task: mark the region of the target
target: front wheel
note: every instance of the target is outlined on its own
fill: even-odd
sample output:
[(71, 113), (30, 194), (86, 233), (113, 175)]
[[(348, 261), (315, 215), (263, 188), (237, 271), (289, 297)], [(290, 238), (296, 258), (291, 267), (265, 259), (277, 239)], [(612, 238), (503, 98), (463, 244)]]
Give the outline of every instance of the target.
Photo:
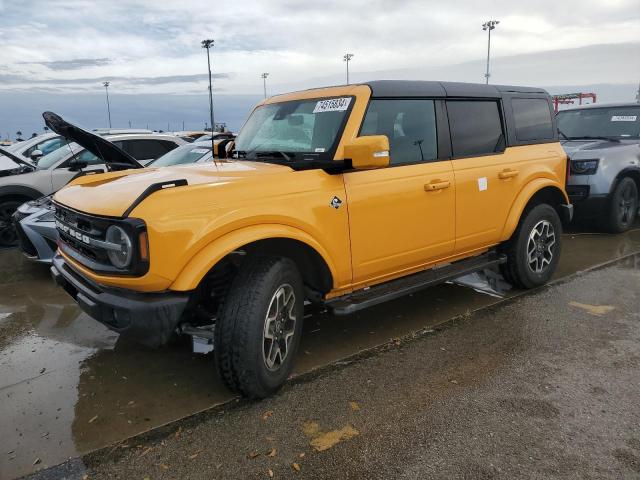
[(638, 210), (638, 190), (635, 182), (632, 178), (624, 177), (617, 185), (611, 197), (608, 210), (606, 214), (605, 223), (607, 231), (611, 233), (621, 233), (629, 229), (634, 223)]
[(18, 241), (17, 233), (12, 221), (12, 215), (23, 202), (15, 200), (5, 200), (0, 202), (0, 248), (5, 247), (11, 247), (17, 245)]
[(216, 320), (215, 341), (214, 351), (218, 370), (228, 388), (250, 398), (264, 398), (276, 392), (285, 382), (291, 371), (300, 340), (304, 313), (304, 291), (302, 279), (296, 265), (290, 259), (272, 256), (257, 256), (244, 261), (233, 281)]
[(560, 218), (554, 208), (546, 204), (540, 204), (528, 211), (522, 218), (514, 235), (505, 246), (504, 250), (507, 255), (507, 262), (502, 265), (502, 272), (507, 281), (521, 288), (531, 289), (546, 284), (554, 273), (558, 263), (561, 249), (561, 236), (562, 230)]

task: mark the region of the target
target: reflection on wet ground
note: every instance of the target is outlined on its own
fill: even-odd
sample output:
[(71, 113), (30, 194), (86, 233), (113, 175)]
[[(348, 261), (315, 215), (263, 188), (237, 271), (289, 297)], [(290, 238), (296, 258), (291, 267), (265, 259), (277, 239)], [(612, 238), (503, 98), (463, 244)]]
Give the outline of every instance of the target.
[[(231, 397), (217, 377), (211, 357), (192, 354), (187, 344), (178, 343), (159, 350), (152, 350), (126, 342), (79, 311), (74, 302), (51, 283), (47, 268), (24, 261), (17, 251), (0, 251), (0, 436), (0, 479), (10, 479), (62, 461), (69, 457), (101, 447), (225, 401)], [(515, 293), (496, 272), (482, 272), (346, 317), (334, 317), (326, 313), (307, 317), (296, 373), (302, 373), (376, 345), (496, 302), (503, 296)], [(565, 234), (561, 261), (556, 278), (640, 250), (640, 228), (623, 235), (589, 234), (578, 229)]]

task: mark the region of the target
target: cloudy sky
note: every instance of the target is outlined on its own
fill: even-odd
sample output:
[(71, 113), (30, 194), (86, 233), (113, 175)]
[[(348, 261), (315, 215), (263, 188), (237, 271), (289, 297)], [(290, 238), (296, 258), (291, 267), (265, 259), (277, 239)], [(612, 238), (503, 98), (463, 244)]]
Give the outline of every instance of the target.
[[(206, 55), (199, 42), (204, 38), (216, 39), (212, 55), (215, 95), (262, 95), (261, 72), (269, 72), (268, 93), (344, 82), (343, 53), (353, 53), (352, 79), (356, 81), (374, 78), (416, 78), (469, 81), (483, 81), (487, 37), (480, 24), (489, 19), (501, 20), (492, 37), (492, 81), (496, 83), (519, 83), (546, 86), (601, 84), (637, 85), (640, 80), (640, 0), (499, 0), (494, 2), (410, 0), (328, 0), (320, 1), (287, 0), (201, 1), (115, 0), (0, 0), (0, 92), (26, 94), (96, 94), (102, 91), (101, 81), (111, 81), (110, 94), (207, 94)], [(0, 119), (0, 128), (6, 128), (6, 119)]]

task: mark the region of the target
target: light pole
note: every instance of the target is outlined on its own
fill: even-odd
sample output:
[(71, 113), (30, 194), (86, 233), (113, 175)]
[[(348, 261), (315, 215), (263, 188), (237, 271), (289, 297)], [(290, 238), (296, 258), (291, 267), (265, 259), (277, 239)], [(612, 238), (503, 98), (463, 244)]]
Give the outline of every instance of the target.
[(109, 128), (112, 128), (110, 110), (109, 98), (108, 91), (108, 87), (110, 86), (110, 82), (106, 81), (102, 83), (105, 88), (108, 111), (108, 116)]
[(484, 83), (488, 84), (490, 75), (489, 69), (490, 63), (490, 53), (491, 35), (491, 31), (496, 28), (496, 27), (500, 22), (497, 20), (491, 20), (486, 22), (482, 26), (483, 30), (488, 31), (488, 46), (487, 53), (486, 72), (485, 74), (486, 82)]
[(343, 57), (343, 61), (347, 62), (346, 63), (346, 70), (347, 80), (346, 82), (348, 86), (349, 84), (349, 63), (352, 58), (353, 58), (354, 54), (350, 53), (346, 53)]
[(261, 77), (263, 80), (264, 98), (266, 99), (267, 98), (266, 85), (266, 78), (267, 78), (269, 74), (268, 72), (265, 72), (261, 74)]
[(213, 108), (212, 89), (212, 78), (210, 58), (210, 48), (214, 46), (214, 39), (206, 39), (201, 42), (201, 46), (207, 50), (208, 69), (209, 85), (209, 94), (210, 112), (211, 130), (213, 139), (213, 133), (215, 129), (214, 114)]

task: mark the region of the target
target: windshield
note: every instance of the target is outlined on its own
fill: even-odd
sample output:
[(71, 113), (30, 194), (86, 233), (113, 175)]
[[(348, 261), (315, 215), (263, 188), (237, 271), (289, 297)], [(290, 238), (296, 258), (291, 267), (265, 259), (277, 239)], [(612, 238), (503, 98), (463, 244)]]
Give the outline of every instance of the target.
[(572, 138), (597, 137), (628, 138), (640, 138), (640, 107), (631, 106), (627, 107), (608, 107), (561, 111), (557, 115), (557, 122), (559, 130), (567, 137)]
[(75, 153), (79, 147), (76, 143), (72, 143), (64, 147), (58, 149), (40, 158), (36, 166), (36, 170), (45, 170), (53, 166), (70, 155), (70, 149), (71, 147)]
[(148, 166), (159, 167), (194, 163), (199, 161), (211, 159), (211, 145), (207, 146), (190, 144), (178, 147), (149, 164)]
[(254, 110), (236, 139), (235, 144), (236, 153), (239, 158), (255, 159), (266, 156), (275, 155), (287, 158), (306, 153), (305, 157), (331, 159), (338, 139), (347, 117), (349, 109), (353, 102), (353, 97), (319, 99), (300, 100), (264, 105)]

